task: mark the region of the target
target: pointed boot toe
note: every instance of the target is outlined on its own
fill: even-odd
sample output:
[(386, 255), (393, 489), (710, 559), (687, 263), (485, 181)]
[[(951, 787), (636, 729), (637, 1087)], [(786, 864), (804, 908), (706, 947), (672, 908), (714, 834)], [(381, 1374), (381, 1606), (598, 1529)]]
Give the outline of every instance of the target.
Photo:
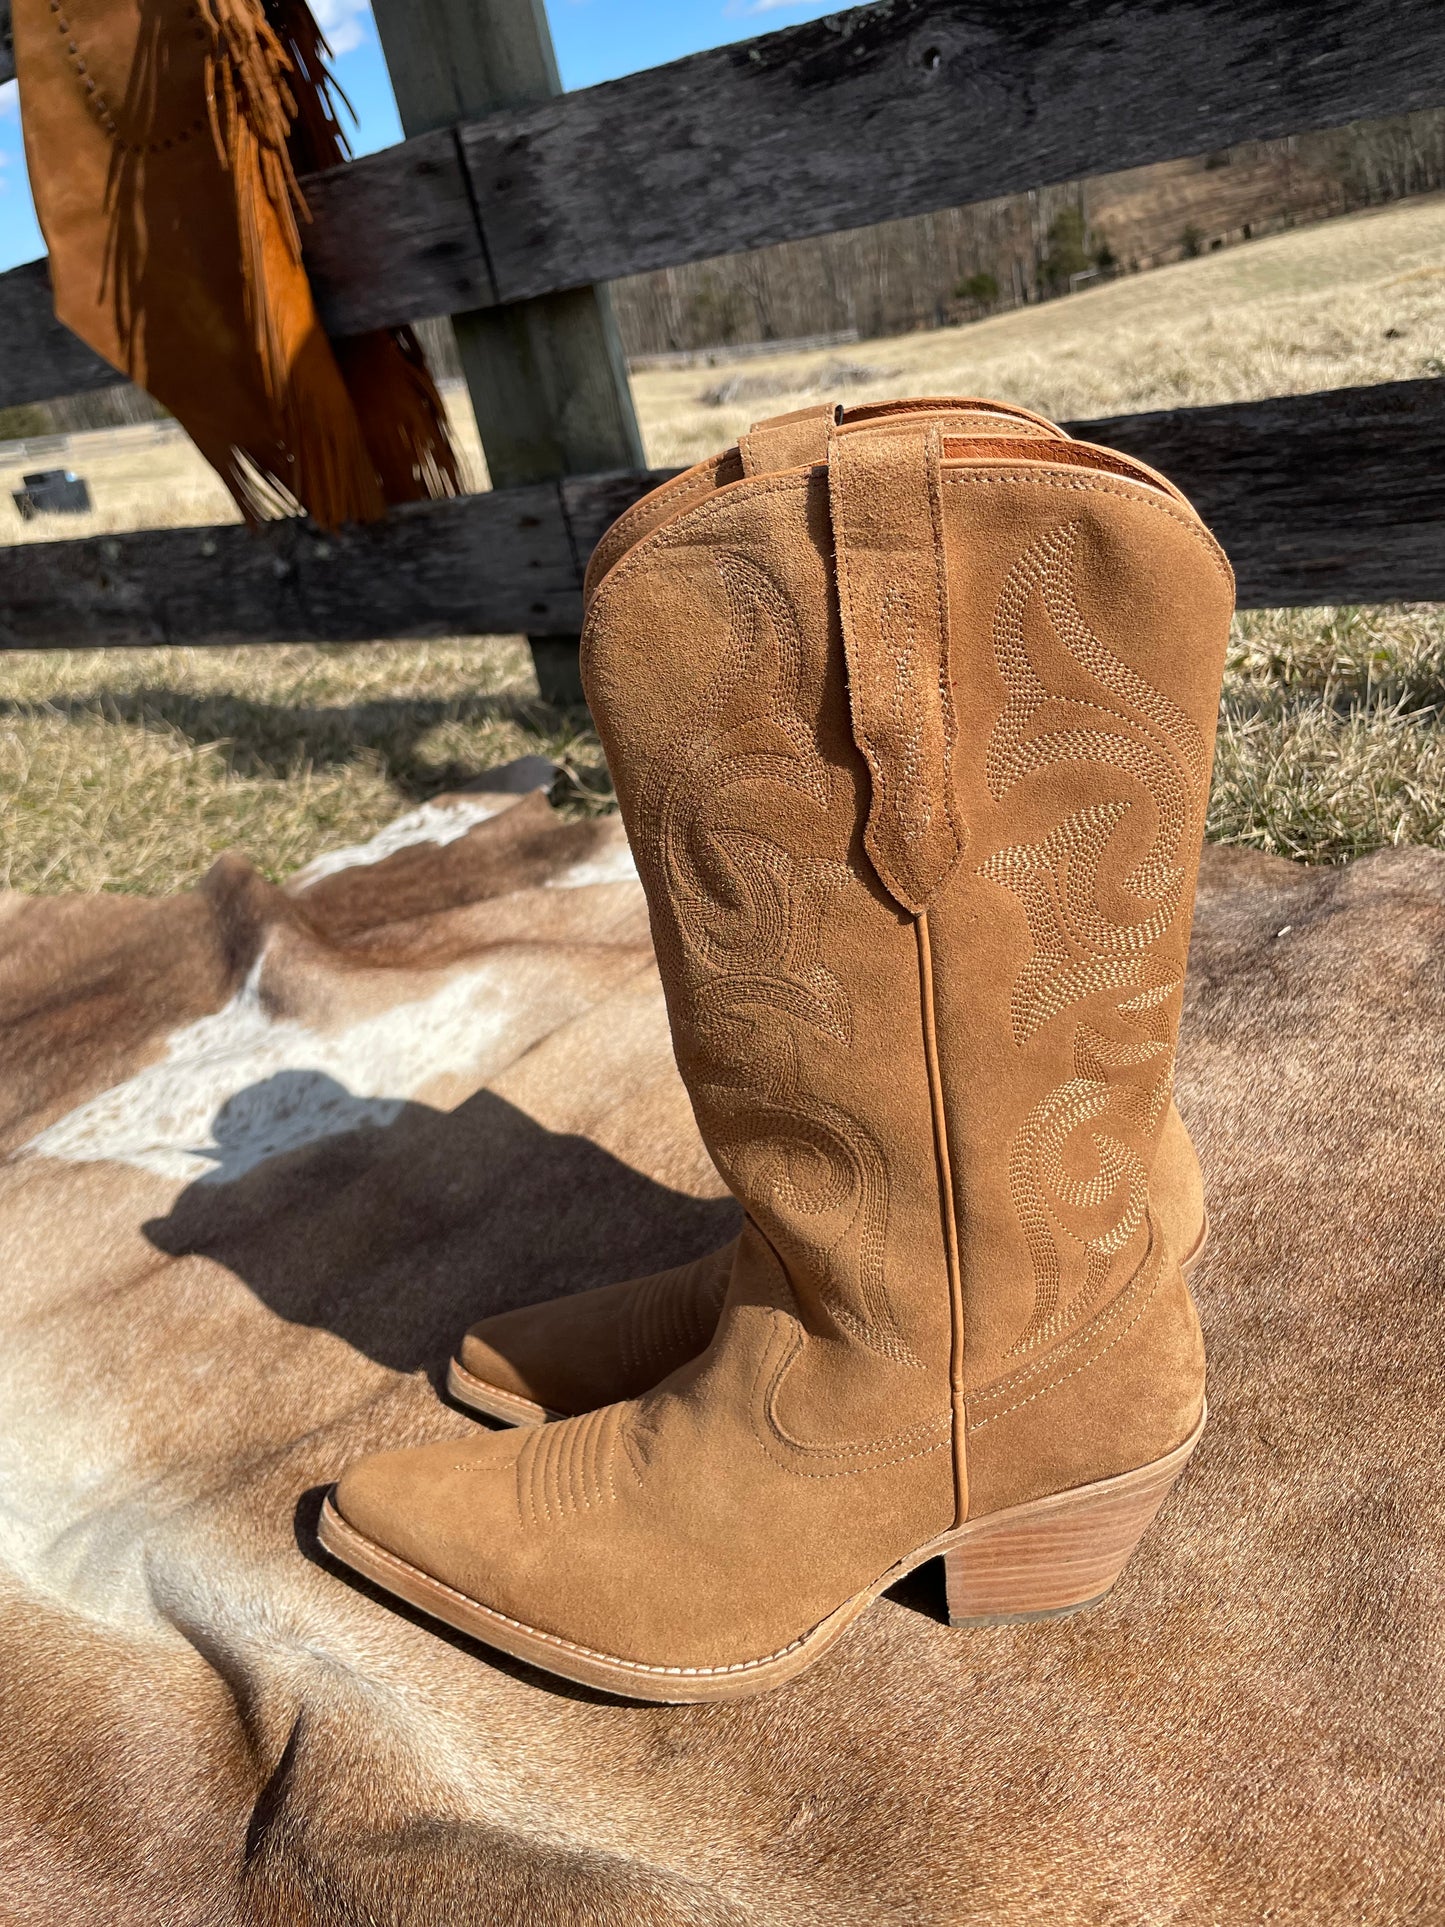
[(518, 1518), (517, 1463), (532, 1438), (543, 1436), (543, 1428), (519, 1428), (505, 1431), (475, 1430), (466, 1437), (368, 1455), (349, 1466), (324, 1501), (318, 1524), (318, 1541), (331, 1556), (385, 1590), (437, 1619), (487, 1640), (502, 1623), (476, 1602), (492, 1597), (516, 1550), (509, 1543), (508, 1528)]
[(402, 1559), (415, 1556), (418, 1549), (407, 1529), (416, 1490), (429, 1488), (442, 1469), (434, 1446), (378, 1452), (352, 1462), (331, 1490), (324, 1505), (319, 1537), (329, 1551), (328, 1533), (337, 1520), (349, 1531)]

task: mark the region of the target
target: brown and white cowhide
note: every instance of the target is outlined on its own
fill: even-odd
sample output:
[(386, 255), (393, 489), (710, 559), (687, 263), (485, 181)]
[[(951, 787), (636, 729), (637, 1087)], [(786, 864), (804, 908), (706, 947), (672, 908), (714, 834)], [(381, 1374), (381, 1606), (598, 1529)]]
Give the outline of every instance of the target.
[(700, 1146), (673, 1066), (640, 891), (616, 822), (563, 824), (540, 797), (470, 796), (420, 811), (369, 846), (324, 859), (283, 892), (227, 859), (192, 894), (165, 901), (0, 898), (0, 1568), (0, 1920), (18, 1927), (974, 1927), (1309, 1927), (1445, 1921), (1442, 1509), (1445, 854), (1398, 850), (1334, 871), (1211, 851), (1201, 895), (1179, 1095), (1208, 1170), (1214, 1238), (1197, 1283), (1212, 1354), (1212, 1423), (1194, 1468), (1110, 1600), (1077, 1620), (962, 1634), (947, 1629), (931, 1573), (886, 1600), (795, 1687), (748, 1703), (676, 1708), (624, 1704), (560, 1684), (402, 1614), (323, 1562), (313, 1531), (321, 1489), (360, 1451), (467, 1430), (436, 1384), (461, 1327), (483, 1312), (680, 1260), (724, 1241), (735, 1217)]

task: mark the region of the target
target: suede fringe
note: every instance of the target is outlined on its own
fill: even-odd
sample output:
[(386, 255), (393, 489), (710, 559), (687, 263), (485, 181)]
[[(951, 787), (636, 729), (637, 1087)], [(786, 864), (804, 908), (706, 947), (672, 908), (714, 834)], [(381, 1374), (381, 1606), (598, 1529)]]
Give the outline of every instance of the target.
[(198, 0), (200, 20), (209, 37), (206, 64), (207, 109), (218, 154), (233, 182), (247, 301), (247, 319), (276, 421), (277, 447), (268, 450), (236, 446), (228, 483), (249, 520), (303, 511), (325, 526), (378, 519), (390, 503), (459, 494), (461, 479), (440, 398), (411, 329), (384, 330), (330, 344), (320, 326), (302, 260), (300, 225), (308, 216), (297, 175), (339, 164), (348, 157), (323, 37), (304, 0)]

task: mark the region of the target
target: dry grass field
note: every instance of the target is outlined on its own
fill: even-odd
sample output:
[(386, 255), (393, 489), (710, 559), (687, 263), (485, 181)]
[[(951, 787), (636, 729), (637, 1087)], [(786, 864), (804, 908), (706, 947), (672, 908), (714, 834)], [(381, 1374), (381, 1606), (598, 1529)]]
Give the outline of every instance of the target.
[[(539, 749), (564, 765), (560, 799), (570, 808), (598, 808), (605, 779), (586, 721), (540, 704), (525, 647), (517, 638), (458, 638), (434, 643), (19, 654), (0, 658), (0, 888), (161, 892), (191, 882), (221, 850), (237, 846), (278, 879), (326, 846), (361, 840), (403, 809), (511, 756)], [(796, 355), (639, 372), (634, 383), (651, 460), (685, 462), (729, 441), (753, 419), (838, 392), (850, 400), (934, 392), (998, 393), (1067, 418), (1445, 373), (1445, 196), (1269, 238), (970, 327)], [(1240, 618), (1224, 697), (1211, 824), (1214, 837), (1313, 860), (1335, 860), (1391, 842), (1445, 842), (1445, 608), (1276, 611)], [(144, 429), (75, 438), (63, 459), (92, 482), (95, 514), (22, 524), (7, 501), (23, 463), (0, 464), (0, 541), (52, 540), (110, 529), (233, 520), (228, 497), (185, 440)], [(457, 432), (477, 483), (485, 476), (465, 399), (457, 403)]]

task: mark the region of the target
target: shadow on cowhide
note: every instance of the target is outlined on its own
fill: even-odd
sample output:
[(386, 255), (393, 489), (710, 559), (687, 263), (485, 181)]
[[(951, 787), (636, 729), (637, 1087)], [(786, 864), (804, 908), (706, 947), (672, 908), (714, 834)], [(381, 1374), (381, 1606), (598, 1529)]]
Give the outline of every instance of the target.
[[(214, 1120), (216, 1167), (181, 1193), (167, 1216), (141, 1227), (157, 1250), (175, 1258), (199, 1256), (223, 1266), (281, 1319), (331, 1330), (356, 1350), (398, 1372), (427, 1368), (437, 1380), (465, 1327), (486, 1314), (685, 1262), (728, 1242), (740, 1225), (732, 1200), (692, 1197), (661, 1185), (580, 1134), (550, 1132), (491, 1091), (478, 1091), (449, 1112), (407, 1101), (378, 1123), (374, 1108), (322, 1073), (279, 1072), (224, 1104)], [(308, 1147), (253, 1164), (248, 1134), (229, 1144), (228, 1114), (261, 1104), (285, 1117), (299, 1111), (336, 1127)], [(606, 1197), (612, 1236), (598, 1240), (596, 1203)]]
[(411, 1927), (477, 1919), (503, 1927), (1099, 1927), (1099, 1923), (1418, 1923), (1445, 1917), (1439, 1782), (1445, 1666), (1441, 1451), (1445, 1033), (1445, 854), (1392, 851), (1339, 871), (1310, 871), (1236, 851), (1205, 853), (1178, 1096), (1206, 1164), (1214, 1236), (1196, 1283), (1211, 1353), (1211, 1426), (1194, 1466), (1110, 1599), (1073, 1621), (952, 1633), (927, 1572), (878, 1605), (827, 1659), (785, 1692), (732, 1706), (642, 1707), (566, 1690), (381, 1603), (310, 1556), (316, 1495), (360, 1451), (467, 1431), (431, 1377), (463, 1324), (479, 1312), (687, 1256), (729, 1236), (734, 1217), (698, 1141), (672, 1062), (641, 897), (616, 824), (560, 825), (538, 798), (425, 807), (366, 849), (323, 860), (283, 893), (228, 860), (192, 895), (167, 901), (0, 899), (0, 1576), (0, 1915), (22, 1927), (80, 1919), (234, 1927)]

